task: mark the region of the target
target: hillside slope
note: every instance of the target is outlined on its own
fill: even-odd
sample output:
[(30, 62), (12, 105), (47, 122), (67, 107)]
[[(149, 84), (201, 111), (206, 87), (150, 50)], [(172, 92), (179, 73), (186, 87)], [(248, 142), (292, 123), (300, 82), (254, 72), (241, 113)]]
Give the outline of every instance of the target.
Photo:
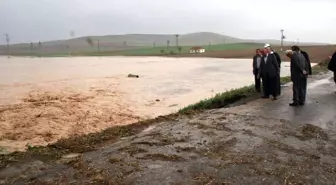
[[(106, 51), (125, 50), (143, 47), (166, 46), (168, 41), (170, 46), (176, 46), (176, 39), (175, 35), (161, 34), (127, 34), (125, 35), (117, 35), (95, 36), (88, 36), (65, 40), (60, 40), (43, 42), (41, 48), (39, 47), (38, 43), (33, 43), (32, 48), (30, 43), (16, 44), (10, 46), (10, 50), (12, 54), (25, 54), (42, 52), (43, 53), (51, 53), (60, 54), (78, 52), (83, 52), (98, 51), (98, 40), (99, 42), (99, 51)], [(277, 40), (254, 40), (237, 38), (215, 33), (207, 32), (196, 32), (198, 33), (183, 34), (179, 36), (179, 45), (182, 46), (209, 45), (208, 44), (214, 45), (232, 43), (269, 43), (275, 45), (281, 42)], [(0, 54), (6, 54), (6, 46), (0, 46)], [(300, 43), (303, 45), (309, 45), (313, 44), (316, 45), (316, 43)], [(293, 42), (285, 42), (284, 45), (291, 45)], [(92, 42), (89, 45), (88, 39)]]

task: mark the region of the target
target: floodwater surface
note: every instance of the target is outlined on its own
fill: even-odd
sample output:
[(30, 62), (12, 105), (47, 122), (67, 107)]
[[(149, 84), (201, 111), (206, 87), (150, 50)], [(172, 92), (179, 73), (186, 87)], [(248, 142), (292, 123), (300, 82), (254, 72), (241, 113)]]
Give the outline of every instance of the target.
[[(139, 120), (146, 119), (174, 112), (183, 107), (222, 92), (243, 86), (253, 84), (253, 78), (250, 59), (185, 58), (141, 57), (62, 57), (58, 58), (0, 57), (0, 146), (4, 147), (9, 150), (22, 150), (28, 144), (39, 144), (43, 145), (54, 142), (61, 138), (94, 132), (116, 125), (128, 124)], [(287, 76), (289, 72), (288, 63), (283, 62), (282, 71), (282, 76)], [(137, 74), (140, 78), (127, 78), (128, 74)]]

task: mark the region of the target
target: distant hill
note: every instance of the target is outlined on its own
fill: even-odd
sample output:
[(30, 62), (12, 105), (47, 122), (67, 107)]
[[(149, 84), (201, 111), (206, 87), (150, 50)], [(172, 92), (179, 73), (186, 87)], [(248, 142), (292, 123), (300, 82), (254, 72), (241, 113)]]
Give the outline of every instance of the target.
[[(162, 46), (166, 46), (168, 40), (170, 46), (176, 46), (176, 38), (174, 35), (154, 34), (126, 34), (124, 35), (89, 36), (65, 40), (48, 41), (42, 43), (42, 49), (39, 48), (37, 43), (33, 43), (33, 47), (31, 47), (30, 43), (20, 44), (15, 44), (10, 46), (12, 54), (18, 53), (21, 54), (38, 52), (49, 53), (57, 53), (80, 52), (84, 52), (97, 51), (98, 41), (99, 39), (100, 51), (108, 51), (123, 50), (134, 49), (144, 47)], [(179, 35), (179, 46), (186, 46), (207, 45), (210, 43), (213, 45), (231, 43), (269, 43), (275, 45), (280, 45), (280, 40), (254, 40), (242, 39), (209, 32), (200, 32), (196, 33), (184, 34)], [(6, 54), (6, 46), (0, 46), (0, 54)], [(324, 45), (320, 43), (300, 43), (303, 45)], [(291, 45), (293, 42), (285, 42), (284, 45)], [(88, 39), (92, 40), (90, 46)]]

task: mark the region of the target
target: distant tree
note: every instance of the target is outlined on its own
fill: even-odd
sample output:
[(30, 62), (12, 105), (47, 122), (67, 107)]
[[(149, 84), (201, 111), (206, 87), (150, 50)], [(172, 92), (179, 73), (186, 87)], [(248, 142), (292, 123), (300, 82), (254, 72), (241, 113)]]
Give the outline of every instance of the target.
[(157, 43), (153, 42), (153, 48), (156, 48), (156, 44)]
[(123, 43), (124, 48), (125, 47), (127, 46), (127, 42), (125, 40)]
[(167, 49), (168, 49), (170, 45), (170, 41), (168, 39), (167, 41)]
[(178, 48), (179, 53), (181, 54), (182, 48), (180, 45)]
[(30, 46), (30, 50), (33, 51), (33, 43), (31, 41)]
[(209, 50), (211, 47), (211, 42), (209, 42)]
[(86, 41), (92, 48), (94, 46), (94, 42), (93, 42), (92, 38), (88, 37), (86, 40)]
[(160, 51), (163, 56), (165, 54), (165, 50), (161, 49)]

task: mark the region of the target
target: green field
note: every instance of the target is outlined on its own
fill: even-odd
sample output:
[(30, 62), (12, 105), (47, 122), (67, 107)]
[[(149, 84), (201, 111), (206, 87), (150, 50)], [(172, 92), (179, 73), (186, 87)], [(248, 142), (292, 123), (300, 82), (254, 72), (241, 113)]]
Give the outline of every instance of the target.
[[(150, 55), (171, 54), (178, 54), (180, 53), (178, 47), (174, 46), (173, 46), (168, 47), (144, 48), (130, 50), (126, 50), (113, 52), (114, 54), (131, 56), (133, 55), (137, 56)], [(252, 48), (259, 47), (261, 46), (261, 44), (253, 43), (232, 43), (234, 44), (229, 44), (213, 45), (201, 46), (207, 51), (211, 51), (230, 50), (236, 50)], [(192, 46), (181, 46), (181, 54), (189, 53), (189, 51)], [(104, 54), (106, 52), (104, 52), (100, 54)]]
[[(101, 48), (100, 52), (98, 52), (98, 49), (94, 47), (89, 49), (91, 50), (86, 49), (82, 51), (71, 51), (71, 48), (68, 52), (63, 51), (59, 51), (55, 50), (46, 52), (40, 51), (20, 53), (14, 53), (11, 55), (18, 56), (30, 56), (55, 57), (78, 56), (121, 56), (149, 56), (168, 55), (183, 54), (187, 54), (192, 46), (181, 46), (179, 51), (179, 47), (173, 46), (166, 47), (162, 46), (156, 47), (143, 47), (134, 49), (122, 50), (109, 50), (109, 48)], [(232, 44), (208, 45), (202, 46), (206, 51), (206, 52), (210, 51), (231, 50), (239, 50), (243, 49), (256, 48), (261, 46), (261, 44), (255, 43), (230, 43)]]

